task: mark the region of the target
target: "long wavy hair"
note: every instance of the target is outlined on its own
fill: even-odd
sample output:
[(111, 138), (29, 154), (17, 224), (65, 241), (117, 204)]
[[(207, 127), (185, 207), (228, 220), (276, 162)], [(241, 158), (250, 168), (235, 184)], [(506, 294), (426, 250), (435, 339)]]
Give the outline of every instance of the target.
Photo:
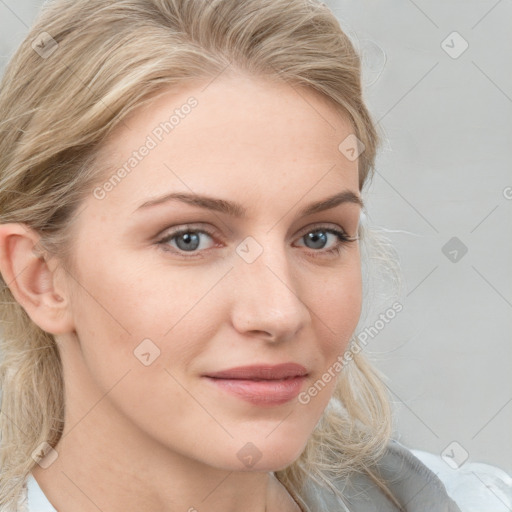
[[(365, 146), (358, 160), (361, 191), (373, 173), (380, 137), (362, 98), (360, 56), (334, 15), (323, 3), (313, 0), (54, 0), (46, 2), (32, 27), (8, 63), (0, 87), (0, 223), (21, 222), (41, 234), (40, 247), (72, 269), (71, 251), (72, 219), (84, 199), (102, 179), (102, 169), (94, 162), (102, 141), (135, 109), (172, 87), (213, 79), (222, 73), (239, 72), (316, 90), (329, 100), (333, 108), (350, 119), (355, 135)], [(0, 420), (0, 509), (15, 510), (26, 478), (37, 462), (31, 454), (43, 441), (55, 448), (63, 431), (65, 406), (63, 368), (54, 336), (37, 327), (16, 300), (2, 276), (0, 306), (2, 323), (0, 377), (2, 396)], [(310, 509), (302, 493), (308, 477), (342, 498), (335, 482), (357, 471), (367, 474), (398, 507), (399, 505), (373, 468), (384, 452), (392, 431), (391, 410), (387, 391), (377, 371), (360, 351), (340, 372), (334, 394), (298, 460), (274, 474), (306, 511)]]

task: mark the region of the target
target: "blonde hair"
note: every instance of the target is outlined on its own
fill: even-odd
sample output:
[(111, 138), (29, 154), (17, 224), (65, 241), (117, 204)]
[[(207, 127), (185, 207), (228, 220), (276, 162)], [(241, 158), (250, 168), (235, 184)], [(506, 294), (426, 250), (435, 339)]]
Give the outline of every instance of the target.
[[(322, 3), (312, 0), (171, 0), (55, 0), (46, 3), (34, 25), (9, 62), (0, 87), (0, 223), (23, 222), (41, 235), (41, 249), (57, 256), (72, 269), (72, 218), (103, 172), (95, 160), (100, 143), (136, 108), (170, 87), (210, 80), (231, 70), (313, 89), (329, 100), (333, 107), (350, 119), (355, 134), (365, 148), (359, 159), (359, 185), (361, 190), (371, 174), (380, 139), (362, 97), (360, 59), (347, 35), (343, 32), (334, 14)], [(25, 479), (36, 463), (31, 453), (45, 441), (54, 448), (62, 435), (65, 410), (61, 359), (53, 336), (36, 326), (14, 297), (2, 277), (1, 303), (2, 325), (0, 377), (2, 393), (0, 424), (0, 507), (16, 507)], [(369, 475), (395, 501), (372, 468), (383, 454), (391, 434), (391, 415), (386, 390), (378, 374), (360, 352), (340, 373), (332, 400), (343, 404), (341, 409), (328, 406), (299, 459), (275, 475), (303, 507), (310, 510), (300, 494), (308, 477), (339, 494), (332, 482), (359, 471)]]

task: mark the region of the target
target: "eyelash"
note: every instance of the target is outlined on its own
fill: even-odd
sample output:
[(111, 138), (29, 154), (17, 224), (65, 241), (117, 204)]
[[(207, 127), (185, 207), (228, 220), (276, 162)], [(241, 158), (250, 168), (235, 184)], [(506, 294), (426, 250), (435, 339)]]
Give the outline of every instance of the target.
[[(210, 250), (196, 251), (188, 256), (186, 252), (179, 249), (169, 249), (168, 242), (181, 235), (189, 233), (196, 233), (206, 234), (215, 240), (215, 234), (208, 230), (195, 228), (192, 226), (185, 226), (185, 227), (169, 233), (162, 238), (156, 241), (156, 245), (160, 247), (163, 251), (173, 253), (188, 259), (203, 258), (204, 256), (200, 253)], [(306, 231), (300, 238), (304, 238), (308, 233), (324, 232), (336, 235), (338, 238), (338, 242), (335, 247), (327, 250), (309, 250), (311, 256), (315, 258), (327, 255), (333, 257), (339, 255), (345, 245), (358, 240), (358, 237), (350, 237), (343, 231), (323, 226), (316, 226)]]

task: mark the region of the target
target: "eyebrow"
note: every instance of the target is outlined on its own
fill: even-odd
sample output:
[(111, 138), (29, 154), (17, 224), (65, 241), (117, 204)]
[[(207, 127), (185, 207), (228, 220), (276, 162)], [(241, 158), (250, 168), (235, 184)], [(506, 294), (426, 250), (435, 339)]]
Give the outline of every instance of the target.
[[(141, 204), (133, 213), (144, 210), (150, 207), (172, 201), (180, 201), (195, 206), (229, 215), (238, 218), (246, 216), (246, 210), (240, 203), (198, 194), (176, 192), (178, 193), (170, 193), (163, 196), (152, 199)], [(310, 204), (299, 211), (299, 216), (308, 216), (326, 210), (331, 209), (343, 203), (354, 203), (363, 208), (364, 204), (360, 196), (349, 190), (345, 190), (332, 196)]]

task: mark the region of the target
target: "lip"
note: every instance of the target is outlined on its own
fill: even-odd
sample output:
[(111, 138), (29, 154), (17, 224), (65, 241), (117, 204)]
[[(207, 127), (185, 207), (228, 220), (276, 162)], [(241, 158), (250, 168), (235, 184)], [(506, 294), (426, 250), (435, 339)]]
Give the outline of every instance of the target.
[(246, 366), (241, 366), (216, 372), (211, 372), (204, 375), (207, 377), (223, 379), (261, 380), (277, 380), (295, 377), (299, 377), (307, 375), (307, 371), (305, 367), (296, 363), (290, 362), (276, 365), (265, 364)]
[(283, 404), (290, 401), (299, 394), (308, 374), (305, 367), (296, 363), (285, 363), (276, 365), (261, 365), (243, 366), (202, 375), (206, 379), (218, 388), (253, 404), (262, 406), (267, 405), (271, 406)]

